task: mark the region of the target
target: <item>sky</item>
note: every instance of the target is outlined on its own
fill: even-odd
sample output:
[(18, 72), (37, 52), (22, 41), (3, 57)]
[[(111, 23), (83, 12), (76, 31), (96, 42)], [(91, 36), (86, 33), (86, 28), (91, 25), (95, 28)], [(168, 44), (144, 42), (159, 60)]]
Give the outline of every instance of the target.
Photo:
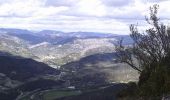
[(155, 4), (159, 4), (159, 16), (162, 21), (169, 24), (170, 12), (169, 6), (170, 4), (170, 0), (0, 0), (0, 27), (5, 28), (16, 28), (34, 30), (54, 30), (68, 32), (82, 31), (95, 32), (101, 32), (119, 34), (129, 34), (129, 24), (137, 24), (141, 30), (144, 30), (146, 25), (145, 18), (149, 13), (149, 7)]

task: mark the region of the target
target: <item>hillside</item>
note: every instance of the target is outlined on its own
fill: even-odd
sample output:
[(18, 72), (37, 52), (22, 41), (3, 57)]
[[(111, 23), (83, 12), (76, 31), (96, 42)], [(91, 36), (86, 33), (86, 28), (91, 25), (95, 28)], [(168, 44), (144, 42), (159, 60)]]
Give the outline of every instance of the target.
[[(3, 53), (4, 55), (0, 55), (0, 79), (2, 80), (0, 80), (2, 87), (1, 89), (3, 89), (3, 86), (12, 87), (14, 82), (14, 86), (17, 86), (17, 82), (19, 86), (21, 82), (22, 83), (28, 81), (33, 78), (35, 79), (41, 76), (50, 75), (54, 75), (54, 76), (59, 74), (61, 72), (57, 70), (52, 68), (45, 64), (40, 62), (35, 61), (31, 59), (21, 57), (17, 56), (13, 56), (13, 55), (7, 53)], [(0, 53), (2, 54), (2, 52)]]
[(25, 57), (34, 57), (32, 53), (31, 53), (27, 47), (27, 42), (17, 37), (12, 36), (4, 33), (0, 33), (0, 51), (11, 53), (11, 54)]
[[(45, 89), (49, 88), (53, 86), (58, 86), (60, 87), (63, 82), (59, 81), (58, 80), (57, 75), (61, 74), (60, 73), (60, 71), (50, 67), (47, 65), (41, 62), (38, 62), (29, 58), (24, 58), (19, 56), (15, 56), (8, 53), (2, 52), (0, 52), (0, 74), (0, 98), (4, 100), (11, 100), (17, 97), (20, 93), (19, 91), (23, 91), (23, 92), (29, 89), (31, 89), (28, 91), (32, 91), (35, 90), (39, 88)], [(44, 84), (44, 85), (42, 84), (43, 82)]]
[[(67, 33), (58, 31), (46, 30), (38, 32), (33, 32), (28, 30), (14, 29), (2, 29), (1, 27), (0, 32), (0, 67), (0, 97), (6, 100), (10, 100), (15, 98), (22, 99), (26, 97), (30, 98), (35, 95), (45, 91), (49, 91), (49, 93), (54, 89), (67, 89), (71, 86), (76, 88), (78, 94), (81, 89), (90, 87), (99, 86), (116, 82), (123, 82), (136, 81), (138, 78), (138, 73), (137, 73), (126, 65), (116, 61), (114, 42), (115, 44), (119, 38), (125, 38), (124, 45), (129, 45), (133, 42), (129, 38), (129, 36), (123, 35), (117, 35), (105, 33), (85, 32), (69, 32)], [(69, 93), (69, 91), (65, 91)]]
[(0, 62), (1, 60), (0, 64), (1, 68), (0, 66), (0, 73), (2, 73), (6, 75), (8, 77), (14, 80), (16, 80), (23, 81), (33, 77), (35, 77), (39, 75), (52, 74), (58, 74), (57, 70), (54, 69), (43, 63), (37, 62), (31, 59), (21, 58), (23, 57), (7, 56), (0, 56)]
[(107, 83), (118, 82), (122, 82), (137, 81), (138, 79), (139, 74), (133, 69), (125, 64), (120, 63), (115, 60), (116, 58), (115, 53), (106, 53), (102, 54), (97, 54), (88, 56), (81, 59), (77, 61), (68, 63), (60, 67), (65, 71), (65, 75), (63, 75), (63, 78), (69, 80), (73, 86), (75, 85), (79, 87), (79, 86), (94, 85)]
[(125, 39), (124, 44), (127, 45), (131, 44), (132, 42), (129, 37), (128, 35), (119, 35), (106, 33), (84, 32), (71, 32), (65, 33), (65, 32), (49, 30), (45, 30), (38, 32), (33, 32), (28, 30), (16, 29), (0, 28), (0, 50), (3, 51), (11, 53), (11, 54), (25, 57), (34, 59), (35, 60), (43, 62), (51, 66), (52, 67), (57, 68), (60, 66), (73, 61), (79, 60), (80, 58), (99, 53), (110, 53), (115, 51), (114, 44), (118, 39), (123, 38)]

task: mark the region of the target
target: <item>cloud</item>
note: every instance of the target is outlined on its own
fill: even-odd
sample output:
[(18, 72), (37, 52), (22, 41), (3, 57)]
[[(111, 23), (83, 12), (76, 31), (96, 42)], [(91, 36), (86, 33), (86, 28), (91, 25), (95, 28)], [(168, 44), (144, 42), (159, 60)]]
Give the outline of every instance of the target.
[(100, 0), (107, 6), (115, 7), (116, 6), (117, 7), (126, 6), (133, 3), (135, 1), (133, 0)]
[(45, 2), (45, 6), (66, 6), (70, 7), (73, 6), (78, 2), (80, 1), (78, 0), (46, 0)]
[(141, 0), (141, 1), (146, 3), (149, 2), (154, 3), (158, 3), (166, 1), (169, 1), (167, 0)]
[(0, 16), (8, 16), (6, 17), (11, 16), (12, 18), (12, 16), (16, 17), (17, 16), (29, 16), (35, 11), (37, 7), (41, 5), (41, 2), (37, 0), (37, 1), (34, 2), (33, 0), (27, 0), (29, 1), (24, 0), (20, 1), (21, 0), (14, 0), (10, 2), (9, 3), (10, 0), (7, 1), (9, 2), (6, 2), (1, 3), (0, 8)]
[(44, 7), (43, 4), (45, 3), (41, 2), (44, 0), (21, 0), (23, 1), (19, 0), (14, 0), (13, 2), (1, 4), (0, 9), (0, 16), (13, 17), (25, 17), (40, 16), (44, 16), (53, 15), (59, 13), (60, 11), (67, 10), (67, 7), (62, 6), (58, 7)]
[(170, 1), (166, 0), (0, 0), (0, 27), (5, 27), (22, 28), (38, 30), (45, 29), (53, 29), (61, 31), (78, 31), (109, 32), (119, 34), (128, 34), (129, 32), (129, 26), (130, 24), (139, 23), (139, 26), (142, 27), (146, 25), (144, 21), (144, 17), (148, 14), (149, 10), (148, 11), (149, 7), (155, 3), (158, 3), (160, 6), (159, 14), (162, 19), (167, 21), (163, 21), (165, 22), (169, 22), (167, 18), (170, 18), (169, 12), (170, 14), (170, 9), (168, 9), (170, 4)]

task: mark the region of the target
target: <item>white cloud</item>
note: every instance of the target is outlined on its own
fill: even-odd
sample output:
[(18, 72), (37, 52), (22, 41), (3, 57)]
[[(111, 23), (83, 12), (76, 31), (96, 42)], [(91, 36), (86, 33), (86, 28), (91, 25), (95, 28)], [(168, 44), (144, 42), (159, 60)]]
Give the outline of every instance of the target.
[(97, 16), (105, 16), (106, 15), (106, 11), (105, 7), (100, 0), (90, 0), (92, 1), (85, 0), (81, 0), (77, 5), (77, 6), (79, 9), (77, 11), (84, 14), (88, 15)]
[(80, 1), (81, 0), (46, 0), (45, 2), (45, 6), (65, 6), (70, 7), (75, 6), (76, 3)]
[(170, 17), (169, 12), (170, 14), (170, 9), (168, 9), (170, 4), (170, 1), (166, 0), (1, 0), (0, 3), (0, 27), (9, 27), (18, 28), (37, 29), (37, 30), (44, 29), (54, 29), (62, 31), (91, 31), (106, 32), (110, 32), (120, 34), (125, 34), (129, 33), (129, 25), (135, 23), (139, 22), (139, 26), (143, 27), (146, 23), (142, 22), (144, 21), (144, 16), (148, 14), (149, 10), (149, 6), (153, 5), (154, 3), (158, 3), (160, 6), (160, 16), (162, 19), (166, 19), (166, 23)]

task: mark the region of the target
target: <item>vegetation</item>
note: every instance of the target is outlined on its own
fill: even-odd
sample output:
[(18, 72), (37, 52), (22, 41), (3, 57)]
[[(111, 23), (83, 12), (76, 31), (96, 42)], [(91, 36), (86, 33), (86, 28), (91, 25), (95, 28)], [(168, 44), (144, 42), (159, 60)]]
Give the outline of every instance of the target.
[[(0, 65), (1, 65), (0, 69), (0, 73), (3, 73), (4, 74), (11, 79), (21, 81), (25, 81), (31, 78), (34, 78), (38, 76), (43, 75), (49, 74), (56, 75), (60, 73), (60, 71), (50, 67), (47, 65), (43, 63), (39, 62), (36, 61), (31, 59), (25, 58), (18, 56), (14, 56), (8, 53), (6, 54), (10, 56), (0, 56), (0, 62), (1, 60)], [(4, 53), (5, 52), (0, 52), (0, 53)]]
[(30, 94), (23, 97), (18, 100), (31, 100), (29, 99), (34, 100), (54, 100), (60, 98), (66, 97), (73, 96), (81, 94), (81, 92), (77, 90), (67, 90), (69, 89), (66, 90), (62, 89), (64, 90), (58, 89), (51, 89), (53, 90), (38, 91), (37, 92), (35, 91), (34, 93), (30, 93)]
[(48, 92), (44, 94), (43, 95), (43, 99), (46, 100), (53, 100), (59, 98), (71, 96), (78, 95), (80, 94), (80, 91), (63, 91), (55, 90), (53, 91)]
[(120, 61), (126, 63), (136, 70), (140, 73), (139, 81), (138, 84), (139, 90), (137, 90), (140, 97), (159, 96), (166, 95), (170, 93), (170, 29), (166, 26), (159, 21), (161, 20), (157, 17), (158, 11), (158, 7), (160, 7), (156, 4), (151, 7), (150, 8), (150, 16), (145, 18), (147, 22), (151, 28), (147, 29), (144, 33), (140, 33), (136, 25), (130, 25), (130, 29), (131, 33), (130, 35), (133, 40), (134, 41), (133, 46), (130, 46), (126, 47), (122, 45), (122, 40), (116, 45), (116, 49), (118, 53), (118, 57)]
[(125, 84), (115, 84), (111, 85), (102, 87), (99, 87), (94, 90), (92, 89), (91, 91), (91, 89), (84, 91), (86, 92), (82, 91), (83, 92), (79, 95), (75, 95), (67, 97), (59, 98), (55, 100), (116, 100), (115, 95), (123, 89), (127, 87), (127, 85)]

